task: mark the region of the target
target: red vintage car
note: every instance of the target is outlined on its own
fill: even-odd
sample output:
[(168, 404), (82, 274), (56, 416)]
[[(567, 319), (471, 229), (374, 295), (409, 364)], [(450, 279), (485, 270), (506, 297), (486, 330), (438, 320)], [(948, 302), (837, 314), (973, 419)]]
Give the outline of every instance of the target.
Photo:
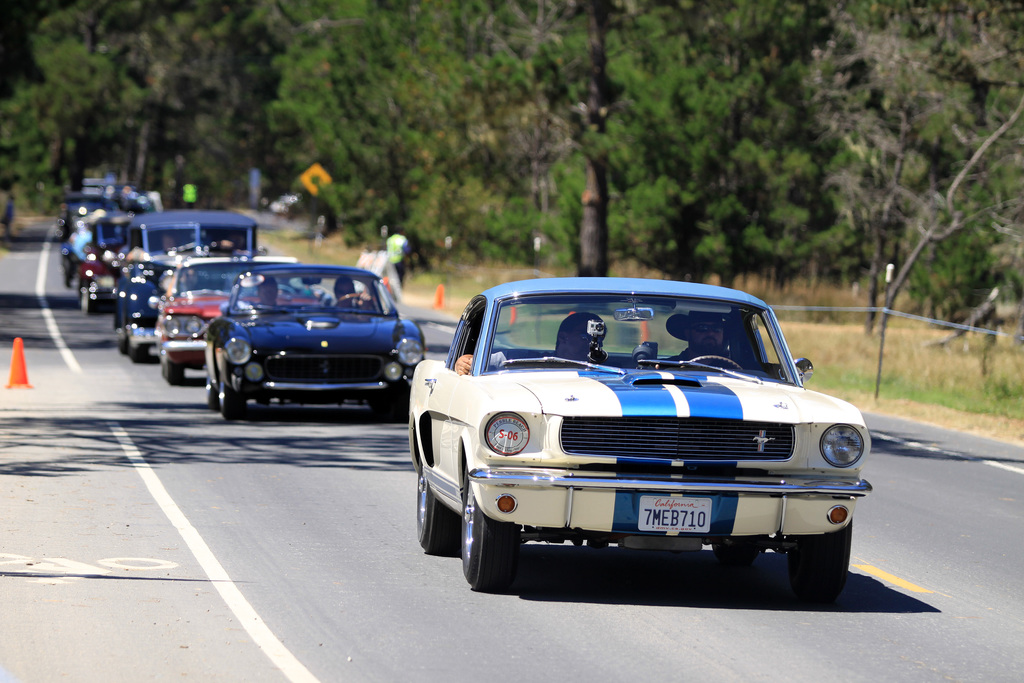
[(205, 363), (206, 330), (211, 320), (221, 315), (221, 306), (227, 301), (234, 281), (240, 273), (247, 271), (257, 264), (274, 263), (294, 263), (296, 259), (287, 257), (256, 256), (252, 257), (211, 257), (193, 258), (182, 263), (173, 273), (160, 302), (156, 331), (162, 375), (170, 385), (184, 384), (185, 368), (202, 369)]

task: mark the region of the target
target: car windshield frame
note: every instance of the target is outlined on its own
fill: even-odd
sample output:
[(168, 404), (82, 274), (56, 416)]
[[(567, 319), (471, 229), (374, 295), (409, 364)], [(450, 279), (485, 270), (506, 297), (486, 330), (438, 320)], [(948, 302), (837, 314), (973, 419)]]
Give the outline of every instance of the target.
[[(293, 313), (370, 318), (398, 316), (397, 308), (379, 277), (367, 271), (349, 270), (315, 270), (262, 267), (245, 271), (236, 278), (232, 287), (227, 309), (228, 315), (258, 315), (262, 313)], [(268, 279), (273, 279), (277, 287), (277, 297), (275, 302), (260, 301), (259, 288)], [(343, 278), (354, 281), (356, 292), (339, 300), (334, 291), (336, 281)]]
[[(620, 370), (710, 374), (802, 386), (782, 332), (771, 309), (743, 301), (682, 295), (611, 292), (549, 292), (500, 297), (491, 302), (477, 350), (488, 360), (480, 366), (483, 374), (514, 372), (574, 369), (574, 363), (560, 360), (592, 363), (616, 372)], [(605, 333), (600, 346), (608, 358), (569, 358), (556, 352), (556, 340), (561, 322), (571, 313), (595, 313), (604, 323)], [(725, 356), (736, 363), (716, 367), (717, 361), (685, 362), (689, 342), (673, 334), (693, 313), (703, 316), (718, 316), (722, 321)], [(580, 329), (573, 332), (586, 346), (592, 338)], [(679, 316), (672, 326), (667, 321), (673, 316)]]

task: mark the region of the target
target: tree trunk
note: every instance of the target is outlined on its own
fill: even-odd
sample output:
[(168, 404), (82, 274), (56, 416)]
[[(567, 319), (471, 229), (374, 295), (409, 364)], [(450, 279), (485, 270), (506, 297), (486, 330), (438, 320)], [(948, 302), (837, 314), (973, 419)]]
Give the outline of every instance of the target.
[[(584, 144), (586, 171), (586, 188), (583, 194), (583, 214), (580, 235), (580, 257), (578, 271), (580, 276), (606, 276), (608, 269), (608, 240), (607, 211), (608, 207), (607, 158), (602, 145)], [(587, 129), (583, 137), (605, 134), (608, 103), (608, 90), (604, 39), (607, 28), (609, 13), (605, 0), (590, 0), (587, 4), (588, 30), (591, 71), (586, 117)]]

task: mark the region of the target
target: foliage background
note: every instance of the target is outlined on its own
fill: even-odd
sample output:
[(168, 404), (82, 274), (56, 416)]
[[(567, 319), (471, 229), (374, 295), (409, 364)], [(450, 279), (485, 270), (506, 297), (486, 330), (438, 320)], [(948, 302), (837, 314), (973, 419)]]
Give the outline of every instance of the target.
[[(352, 245), (377, 241), (381, 225), (403, 225), (416, 247), (416, 267), (435, 268), (450, 259), (571, 268), (579, 262), (586, 159), (602, 159), (608, 170), (607, 240), (611, 271), (635, 267), (670, 278), (733, 283), (753, 275), (782, 288), (795, 280), (859, 286), (872, 307), (889, 303), (902, 290), (917, 310), (959, 321), (997, 286), (1004, 309), (1020, 330), (1022, 133), (1015, 117), (1022, 100), (1024, 1), (835, 0), (536, 0), (532, 2), (319, 0), (289, 3), (272, 0), (7, 0), (0, 32), (0, 191), (10, 191), (23, 211), (55, 212), (63, 191), (104, 173), (161, 192), (168, 206), (179, 204), (182, 184), (196, 183), (201, 207), (244, 207), (250, 168), (260, 169), (266, 199), (294, 190), (314, 204), (297, 179), (314, 161), (323, 165), (334, 179), (315, 198), (315, 210)], [(606, 15), (601, 37), (606, 54), (609, 101), (598, 131), (586, 112), (595, 36), (587, 18)], [(888, 262), (897, 265), (897, 279), (887, 291), (883, 276)]]

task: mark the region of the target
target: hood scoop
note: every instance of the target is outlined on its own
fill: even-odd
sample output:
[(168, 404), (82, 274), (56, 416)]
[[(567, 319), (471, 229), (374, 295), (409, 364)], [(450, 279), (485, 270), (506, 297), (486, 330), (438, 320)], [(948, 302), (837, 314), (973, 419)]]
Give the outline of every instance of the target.
[(700, 381), (690, 378), (673, 377), (669, 378), (646, 376), (635, 378), (628, 383), (632, 386), (660, 386), (671, 385), (698, 388), (705, 386)]
[(340, 323), (339, 319), (332, 317), (311, 317), (304, 320), (304, 325), (308, 330), (321, 329), (332, 329), (337, 327)]

